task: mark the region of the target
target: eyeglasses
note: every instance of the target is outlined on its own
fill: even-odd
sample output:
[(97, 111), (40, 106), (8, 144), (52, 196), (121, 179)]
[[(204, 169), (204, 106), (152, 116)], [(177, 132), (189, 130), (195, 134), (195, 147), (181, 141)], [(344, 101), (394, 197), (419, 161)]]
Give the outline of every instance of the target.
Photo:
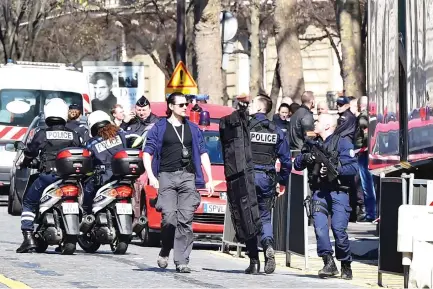
[(182, 103), (178, 104), (174, 104), (177, 105), (181, 108), (188, 106), (188, 103)]

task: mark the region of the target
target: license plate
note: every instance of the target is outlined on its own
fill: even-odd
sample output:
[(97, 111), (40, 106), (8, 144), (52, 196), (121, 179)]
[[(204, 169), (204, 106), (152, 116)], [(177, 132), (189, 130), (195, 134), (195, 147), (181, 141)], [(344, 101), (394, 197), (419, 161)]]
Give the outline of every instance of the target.
[(132, 204), (126, 203), (116, 203), (116, 208), (117, 214), (126, 215), (132, 215)]
[(62, 209), (64, 214), (79, 214), (79, 208), (78, 203), (62, 203)]
[(221, 214), (225, 214), (226, 206), (226, 205), (209, 204), (205, 203), (204, 206), (204, 213)]
[(220, 195), (220, 199), (225, 200), (227, 200), (227, 196), (226, 192), (221, 192)]

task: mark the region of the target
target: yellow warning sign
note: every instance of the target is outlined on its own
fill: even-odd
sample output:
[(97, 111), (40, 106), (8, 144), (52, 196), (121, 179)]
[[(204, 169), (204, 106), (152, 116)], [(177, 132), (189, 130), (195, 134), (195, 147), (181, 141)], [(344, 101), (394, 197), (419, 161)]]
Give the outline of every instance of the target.
[(166, 89), (166, 95), (174, 92), (179, 92), (185, 94), (198, 94), (198, 88), (196, 83), (191, 75), (182, 61), (180, 61), (176, 67), (170, 79), (167, 84)]

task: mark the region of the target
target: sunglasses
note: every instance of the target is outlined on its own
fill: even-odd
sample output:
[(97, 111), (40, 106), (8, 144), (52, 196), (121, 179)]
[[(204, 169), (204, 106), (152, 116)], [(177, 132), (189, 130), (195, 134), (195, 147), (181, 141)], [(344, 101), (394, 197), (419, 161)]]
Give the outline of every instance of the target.
[(178, 104), (174, 104), (180, 107), (181, 108), (189, 106), (188, 105), (188, 103), (182, 103)]

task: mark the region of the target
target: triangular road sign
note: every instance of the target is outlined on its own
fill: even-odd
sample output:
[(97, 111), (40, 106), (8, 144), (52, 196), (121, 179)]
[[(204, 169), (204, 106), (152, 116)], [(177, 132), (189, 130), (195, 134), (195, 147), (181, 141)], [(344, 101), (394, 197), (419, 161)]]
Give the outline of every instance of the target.
[(186, 94), (198, 94), (198, 88), (196, 83), (191, 75), (182, 61), (180, 61), (176, 67), (170, 79), (167, 84), (166, 89), (166, 93), (180, 92)]

